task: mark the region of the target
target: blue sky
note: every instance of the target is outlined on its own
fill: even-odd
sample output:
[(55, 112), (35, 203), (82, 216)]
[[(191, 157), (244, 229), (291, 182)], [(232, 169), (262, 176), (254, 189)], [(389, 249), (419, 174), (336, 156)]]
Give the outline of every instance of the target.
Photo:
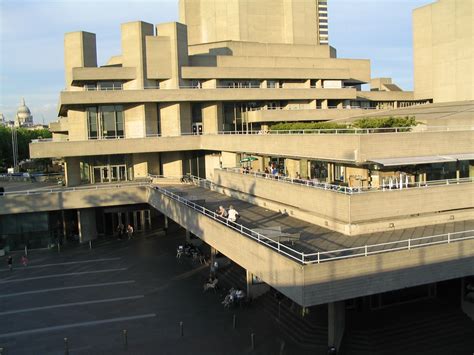
[[(63, 37), (66, 32), (82, 30), (96, 33), (99, 66), (104, 64), (110, 56), (120, 53), (120, 24), (129, 21), (141, 20), (155, 24), (163, 22), (178, 21), (178, 0), (131, 0), (127, 1), (105, 0), (88, 1), (84, 0), (0, 0), (0, 110), (9, 120), (13, 118), (22, 96), (34, 115), (35, 122), (49, 122), (56, 119), (56, 110), (59, 94), (64, 85), (63, 60)], [(405, 90), (412, 90), (412, 52), (411, 13), (414, 8), (433, 2), (432, 0), (329, 0), (329, 28), (330, 44), (337, 49), (339, 58), (352, 58), (371, 59), (372, 77), (389, 76)]]

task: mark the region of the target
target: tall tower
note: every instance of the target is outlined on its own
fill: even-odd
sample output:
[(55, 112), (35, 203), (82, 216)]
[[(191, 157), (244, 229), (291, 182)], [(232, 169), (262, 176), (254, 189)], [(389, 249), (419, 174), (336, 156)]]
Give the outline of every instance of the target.
[(329, 27), (328, 20), (328, 0), (316, 0), (317, 4), (317, 16), (318, 36), (319, 44), (329, 44)]
[(180, 22), (186, 24), (188, 29), (188, 41), (190, 45), (228, 40), (265, 43), (297, 44), (310, 45), (328, 44), (328, 17), (327, 0), (180, 0)]

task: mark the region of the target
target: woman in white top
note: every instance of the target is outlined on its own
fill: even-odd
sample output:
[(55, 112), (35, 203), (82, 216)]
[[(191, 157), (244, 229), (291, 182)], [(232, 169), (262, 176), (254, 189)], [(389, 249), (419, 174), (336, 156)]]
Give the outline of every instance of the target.
[(239, 215), (239, 214), (234, 208), (231, 204), (227, 213), (228, 213), (228, 220), (232, 222), (236, 222)]

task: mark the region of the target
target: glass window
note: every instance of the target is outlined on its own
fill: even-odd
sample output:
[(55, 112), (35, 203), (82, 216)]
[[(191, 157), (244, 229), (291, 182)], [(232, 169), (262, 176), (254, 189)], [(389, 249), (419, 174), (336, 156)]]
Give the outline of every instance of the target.
[(102, 134), (103, 137), (115, 137), (116, 135), (116, 129), (115, 110), (114, 106), (101, 106), (100, 109), (101, 118)]
[(116, 120), (116, 133), (117, 137), (124, 137), (124, 126), (123, 107), (121, 106), (115, 106)]
[(97, 116), (97, 108), (95, 107), (90, 107), (86, 109), (87, 115), (88, 133), (89, 139), (94, 139), (98, 138)]

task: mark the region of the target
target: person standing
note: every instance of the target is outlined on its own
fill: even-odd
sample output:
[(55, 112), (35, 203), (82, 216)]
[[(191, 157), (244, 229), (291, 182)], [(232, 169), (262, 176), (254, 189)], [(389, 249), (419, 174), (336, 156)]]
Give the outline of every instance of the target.
[(231, 222), (236, 222), (237, 220), (240, 216), (238, 212), (237, 212), (233, 206), (234, 205), (230, 205), (227, 214), (228, 212), (228, 220)]
[(13, 259), (11, 255), (9, 257), (8, 255), (7, 261), (8, 267), (11, 272), (13, 269)]
[(127, 228), (127, 232), (128, 240), (132, 239), (133, 238), (133, 234), (134, 230), (132, 226), (130, 225), (132, 224), (128, 224)]
[(21, 258), (21, 262), (24, 267), (27, 267), (28, 265), (29, 260), (28, 259), (26, 255), (23, 255)]
[(117, 227), (118, 238), (121, 240), (124, 234), (124, 230), (125, 228), (124, 226), (120, 221)]

